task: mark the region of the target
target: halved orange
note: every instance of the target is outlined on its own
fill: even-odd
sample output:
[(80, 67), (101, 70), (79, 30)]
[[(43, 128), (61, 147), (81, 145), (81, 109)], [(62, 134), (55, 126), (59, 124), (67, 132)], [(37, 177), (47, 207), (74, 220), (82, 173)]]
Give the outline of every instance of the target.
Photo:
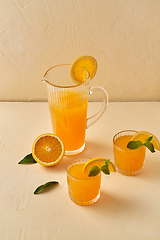
[[(85, 165), (84, 164), (83, 171), (85, 171), (89, 172), (92, 167), (94, 166), (98, 166), (100, 168), (103, 164), (104, 166), (105, 162), (109, 159), (103, 158), (94, 158), (90, 159)], [(116, 172), (116, 168), (112, 162), (110, 160), (108, 163), (109, 167), (109, 171), (112, 172)]]
[(86, 81), (89, 76), (90, 80), (94, 77), (97, 71), (97, 67), (98, 67), (97, 61), (94, 57), (90, 56), (82, 56), (78, 58), (71, 64), (70, 71), (70, 75), (72, 80), (77, 84), (78, 84), (82, 83)]
[(60, 138), (57, 136), (51, 133), (46, 133), (37, 137), (34, 142), (32, 146), (32, 155), (35, 160), (36, 161), (41, 164), (47, 166), (52, 166), (56, 164), (63, 158), (64, 154), (64, 145)]
[(160, 143), (156, 136), (155, 137), (152, 133), (145, 131), (140, 131), (136, 133), (132, 136), (131, 141), (135, 141), (140, 140), (143, 144), (149, 137), (153, 136), (152, 141), (151, 139), (151, 143), (155, 146), (153, 147), (157, 150), (160, 150)]

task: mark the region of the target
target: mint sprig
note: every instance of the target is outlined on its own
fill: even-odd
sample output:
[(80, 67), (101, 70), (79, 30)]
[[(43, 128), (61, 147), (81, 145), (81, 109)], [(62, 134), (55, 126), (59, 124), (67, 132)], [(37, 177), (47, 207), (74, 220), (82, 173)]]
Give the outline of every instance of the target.
[(101, 170), (102, 170), (103, 173), (109, 175), (110, 173), (109, 168), (109, 164), (107, 163), (111, 160), (109, 158), (105, 163), (104, 165), (100, 166), (100, 168), (97, 166), (93, 166), (90, 170), (89, 174), (87, 175), (90, 177), (98, 175)]
[(132, 149), (130, 150), (136, 149), (143, 145), (149, 149), (152, 153), (155, 152), (154, 147), (154, 146), (151, 142), (151, 141), (153, 137), (152, 135), (151, 137), (149, 137), (143, 144), (140, 140), (136, 141), (131, 141), (127, 144), (127, 148)]

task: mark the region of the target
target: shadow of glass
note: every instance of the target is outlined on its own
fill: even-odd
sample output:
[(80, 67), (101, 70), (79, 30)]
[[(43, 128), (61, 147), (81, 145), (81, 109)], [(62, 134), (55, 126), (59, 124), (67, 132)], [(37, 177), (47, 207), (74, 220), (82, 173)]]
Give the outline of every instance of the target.
[(145, 163), (143, 171), (138, 175), (136, 176), (142, 178), (143, 178), (147, 180), (148, 179), (153, 180), (160, 181), (160, 173), (159, 175), (160, 169), (160, 152), (156, 152), (152, 154), (152, 153), (147, 154), (145, 161)]
[(125, 196), (116, 195), (115, 193), (107, 193), (102, 190), (101, 189), (101, 194), (100, 198), (97, 202), (90, 206), (91, 208), (87, 210), (92, 214), (98, 216), (105, 219), (107, 217), (116, 216), (118, 217), (122, 215), (127, 212), (132, 212), (136, 211), (136, 203), (131, 201)]

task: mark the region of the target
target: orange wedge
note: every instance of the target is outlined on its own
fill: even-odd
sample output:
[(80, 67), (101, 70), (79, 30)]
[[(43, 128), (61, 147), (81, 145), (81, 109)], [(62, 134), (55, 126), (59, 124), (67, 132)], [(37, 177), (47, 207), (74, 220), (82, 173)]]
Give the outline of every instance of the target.
[(146, 131), (140, 131), (136, 133), (132, 136), (131, 141), (136, 141), (140, 140), (143, 144), (149, 137), (153, 136), (152, 140), (151, 141), (154, 146), (154, 147), (156, 150), (160, 150), (160, 143), (158, 139), (151, 133)]
[[(85, 165), (84, 164), (83, 171), (85, 171), (89, 172), (92, 167), (94, 166), (98, 166), (100, 168), (103, 164), (104, 166), (105, 162), (109, 159), (103, 158), (94, 158), (90, 159)], [(108, 163), (109, 167), (109, 171), (112, 172), (116, 172), (116, 169), (114, 165), (110, 160)]]
[(76, 84), (80, 84), (86, 81), (88, 77), (89, 78), (92, 79), (95, 75), (96, 74), (98, 65), (96, 59), (94, 57), (90, 56), (82, 56), (78, 58), (71, 64), (70, 70), (70, 74), (71, 78)]
[(55, 135), (51, 133), (46, 133), (37, 137), (34, 142), (32, 146), (32, 155), (35, 160), (36, 161), (41, 164), (45, 166), (52, 166), (56, 164), (63, 158), (64, 154), (64, 145), (60, 138)]

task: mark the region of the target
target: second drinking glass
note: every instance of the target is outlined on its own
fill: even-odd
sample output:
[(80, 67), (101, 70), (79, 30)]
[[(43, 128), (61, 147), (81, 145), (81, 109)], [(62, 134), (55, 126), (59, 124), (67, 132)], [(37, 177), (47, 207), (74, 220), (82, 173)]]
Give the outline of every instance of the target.
[(144, 166), (145, 155), (146, 151), (146, 147), (144, 146), (142, 146), (137, 149), (132, 150), (127, 148), (127, 145), (131, 138), (137, 131), (131, 130), (123, 130), (125, 131), (118, 132), (113, 138), (113, 147), (114, 155), (116, 170), (123, 175), (132, 176), (139, 174), (142, 170)]

